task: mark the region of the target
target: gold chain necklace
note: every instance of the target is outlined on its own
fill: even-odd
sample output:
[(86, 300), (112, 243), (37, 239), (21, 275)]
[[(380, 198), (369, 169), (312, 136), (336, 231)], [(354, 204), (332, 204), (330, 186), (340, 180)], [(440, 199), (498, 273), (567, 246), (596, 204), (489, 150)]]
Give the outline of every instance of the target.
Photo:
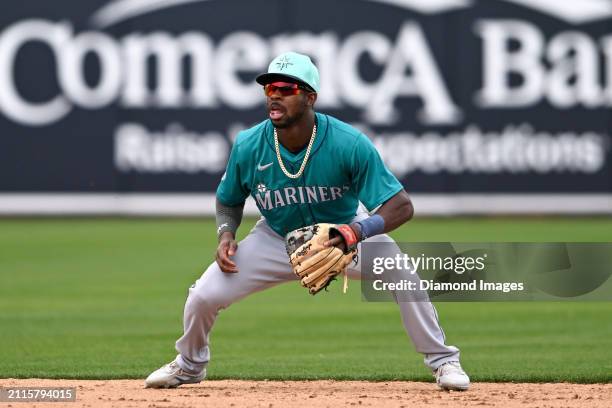
[(293, 174), (289, 173), (284, 164), (281, 156), (278, 138), (277, 131), (274, 127), (274, 136), (275, 148), (278, 162), (284, 174), (291, 179), (295, 179), (299, 178), (302, 174), (308, 161), (312, 146), (313, 146), (316, 135), (317, 128), (315, 123), (314, 125), (312, 133), (305, 155), (301, 165), (297, 173)]

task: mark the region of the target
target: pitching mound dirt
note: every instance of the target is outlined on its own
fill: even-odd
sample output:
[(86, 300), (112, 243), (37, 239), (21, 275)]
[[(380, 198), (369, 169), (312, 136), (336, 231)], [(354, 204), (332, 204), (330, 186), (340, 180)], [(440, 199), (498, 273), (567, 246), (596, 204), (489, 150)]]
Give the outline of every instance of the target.
[(142, 380), (89, 381), (36, 379), (19, 380), (13, 379), (1, 379), (0, 387), (76, 387), (76, 402), (56, 403), (0, 403), (2, 407), (9, 406), (17, 408), (25, 406), (52, 407), (66, 406), (71, 408), (90, 407), (121, 407), (150, 408), (187, 407), (201, 406), (210, 407), (339, 407), (347, 406), (396, 407), (414, 408), (419, 407), (470, 407), (474, 406), (495, 407), (549, 408), (574, 407), (605, 408), (612, 407), (612, 384), (591, 384), (587, 385), (563, 383), (557, 384), (477, 383), (468, 392), (448, 392), (439, 390), (433, 383), (401, 382), (321, 381), (206, 381), (196, 385), (182, 386), (176, 389), (162, 390), (144, 389)]

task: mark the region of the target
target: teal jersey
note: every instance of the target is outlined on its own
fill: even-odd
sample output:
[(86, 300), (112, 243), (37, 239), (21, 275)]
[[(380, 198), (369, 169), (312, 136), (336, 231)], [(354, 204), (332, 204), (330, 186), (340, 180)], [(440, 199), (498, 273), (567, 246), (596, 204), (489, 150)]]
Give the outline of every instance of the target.
[[(244, 203), (249, 194), (253, 197), (260, 211), (272, 229), (282, 236), (295, 229), (321, 222), (344, 224), (350, 222), (355, 215), (360, 201), (371, 211), (402, 190), (402, 185), (386, 167), (371, 141), (362, 133), (353, 127), (330, 116), (316, 113), (317, 133), (308, 162), (301, 177), (292, 180), (283, 173), (278, 162), (274, 145), (273, 126), (270, 120), (266, 120), (257, 125), (238, 134), (231, 152), (226, 171), (217, 189), (217, 199), (226, 206), (236, 206)], [(281, 155), (286, 169), (291, 173), (296, 174), (304, 158), (306, 149), (294, 154), (280, 145)]]

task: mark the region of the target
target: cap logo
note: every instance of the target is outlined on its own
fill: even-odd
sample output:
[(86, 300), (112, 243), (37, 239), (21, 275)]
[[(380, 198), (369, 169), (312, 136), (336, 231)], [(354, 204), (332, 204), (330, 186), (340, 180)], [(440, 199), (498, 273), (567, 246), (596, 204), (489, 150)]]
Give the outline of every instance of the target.
[(293, 65), (293, 62), (292, 64), (287, 56), (283, 56), (276, 64), (280, 70), (284, 70), (286, 68), (290, 65)]

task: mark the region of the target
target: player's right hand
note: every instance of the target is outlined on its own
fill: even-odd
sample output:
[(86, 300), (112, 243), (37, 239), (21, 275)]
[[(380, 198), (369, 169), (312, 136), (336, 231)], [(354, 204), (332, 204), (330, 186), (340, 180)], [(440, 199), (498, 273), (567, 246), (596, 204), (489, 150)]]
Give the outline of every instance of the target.
[(234, 256), (237, 250), (237, 243), (232, 233), (230, 232), (226, 232), (221, 235), (219, 244), (217, 249), (216, 256), (216, 261), (222, 271), (226, 273), (237, 273), (238, 271), (237, 265), (229, 258)]

